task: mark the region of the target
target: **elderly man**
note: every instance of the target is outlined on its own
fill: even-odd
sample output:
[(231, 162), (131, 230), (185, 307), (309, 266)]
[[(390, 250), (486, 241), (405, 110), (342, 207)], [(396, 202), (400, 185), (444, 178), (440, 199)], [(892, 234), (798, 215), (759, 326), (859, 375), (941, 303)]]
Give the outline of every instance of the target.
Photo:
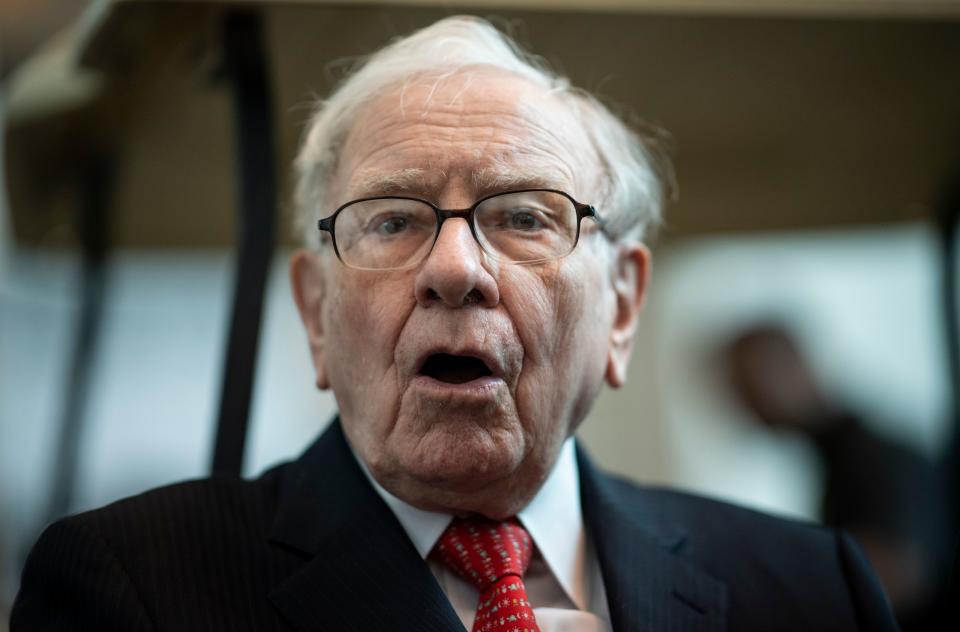
[(622, 386), (651, 267), (642, 234), (658, 219), (662, 188), (652, 151), (598, 102), (542, 68), (483, 20), (449, 17), (380, 51), (317, 108), (297, 160), (301, 222), (315, 246), (292, 257), (290, 277), (311, 350), (318, 388), (333, 389), (341, 416), (299, 460), (273, 469), (254, 481), (216, 479), (175, 485), (59, 522), (43, 535), (28, 563), (13, 618), (14, 629), (191, 630), (682, 630), (893, 629), (884, 598), (856, 546), (842, 534), (672, 492), (645, 490), (599, 473), (571, 439), (603, 385)]

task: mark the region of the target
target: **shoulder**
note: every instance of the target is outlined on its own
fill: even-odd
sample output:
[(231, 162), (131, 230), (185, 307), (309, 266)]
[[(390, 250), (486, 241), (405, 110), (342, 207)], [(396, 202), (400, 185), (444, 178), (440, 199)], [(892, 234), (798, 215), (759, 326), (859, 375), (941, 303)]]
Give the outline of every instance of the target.
[[(622, 511), (638, 518), (655, 532), (677, 534), (674, 554), (727, 585), (731, 621), (761, 623), (783, 619), (784, 629), (788, 629), (787, 621), (804, 622), (827, 629), (840, 620), (849, 622), (853, 629), (895, 629), (886, 598), (869, 564), (856, 542), (846, 533), (809, 521), (776, 516), (727, 502), (669, 489), (637, 486), (625, 480), (608, 477), (608, 489)], [(738, 626), (748, 630), (752, 623)]]
[(611, 475), (603, 475), (604, 496), (615, 503), (619, 509), (653, 524), (654, 529), (679, 529), (710, 545), (747, 546), (761, 546), (770, 539), (776, 540), (778, 549), (782, 547), (785, 538), (792, 542), (807, 542), (824, 545), (834, 537), (835, 532), (813, 521), (775, 515), (727, 501), (665, 487), (639, 485), (626, 479)]
[(638, 486), (621, 479), (612, 479), (611, 483), (618, 488), (618, 495), (624, 504), (623, 509), (635, 515), (642, 511), (646, 521), (652, 516), (658, 529), (673, 529), (684, 536), (679, 549), (682, 555), (724, 575), (743, 567), (759, 570), (768, 575), (788, 574), (800, 581), (819, 573), (828, 573), (838, 570), (840, 548), (846, 548), (852, 541), (843, 533), (812, 521), (775, 515), (726, 501), (666, 488)]
[[(144, 575), (177, 581), (177, 573), (184, 572), (184, 560), (203, 560), (205, 564), (190, 564), (190, 572), (205, 573), (208, 568), (216, 572), (240, 559), (253, 560), (270, 554), (269, 536), (282, 483), (289, 467), (285, 464), (268, 471), (256, 479), (249, 480), (236, 477), (214, 477), (183, 482), (162, 487), (115, 502), (102, 508), (65, 518), (49, 528), (48, 540), (60, 533), (73, 533), (72, 537), (86, 537), (99, 540), (120, 559), (134, 576)], [(45, 541), (41, 538), (38, 547)]]
[(840, 588), (845, 575), (844, 560), (853, 541), (840, 532), (809, 521), (772, 515), (731, 503), (667, 489), (650, 489), (644, 494), (659, 516), (676, 524), (686, 534), (681, 551), (682, 556), (693, 561), (715, 576), (721, 576), (735, 583), (752, 581), (752, 577), (761, 577), (784, 587), (807, 587), (835, 585)]
[(739, 549), (743, 548), (767, 552), (771, 549), (783, 550), (787, 544), (818, 547), (831, 546), (836, 532), (813, 521), (776, 515), (743, 506), (733, 502), (666, 488), (652, 487), (646, 488), (633, 486), (623, 481), (618, 481), (619, 485), (633, 489), (625, 495), (631, 496), (634, 501), (652, 508), (663, 521), (678, 525), (703, 543), (704, 548)]
[[(88, 626), (92, 629), (150, 629), (151, 622), (200, 620), (227, 612), (239, 612), (254, 620), (263, 615), (263, 608), (237, 604), (235, 594), (264, 594), (277, 575), (298, 561), (270, 547), (268, 536), (286, 466), (280, 466), (253, 480), (217, 477), (174, 484), (124, 499), (99, 509), (64, 518), (49, 526), (34, 546), (26, 562), (11, 621), (24, 629), (71, 629)], [(207, 603), (192, 609), (182, 599), (197, 594), (207, 595)]]
[(127, 538), (149, 539), (159, 537), (195, 538), (218, 533), (219, 527), (229, 525), (260, 533), (266, 531), (275, 508), (281, 484), (288, 466), (284, 464), (268, 471), (256, 479), (249, 480), (236, 477), (216, 477), (186, 481), (158, 488), (114, 502), (101, 508), (71, 516), (59, 522), (63, 525), (109, 536), (111, 541), (123, 544)]

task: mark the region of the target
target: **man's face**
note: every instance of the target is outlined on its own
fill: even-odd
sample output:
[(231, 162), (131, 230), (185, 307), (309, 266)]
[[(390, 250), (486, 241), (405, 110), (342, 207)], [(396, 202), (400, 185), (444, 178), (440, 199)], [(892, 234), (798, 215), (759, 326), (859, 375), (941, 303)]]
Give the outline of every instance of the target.
[[(561, 445), (586, 415), (605, 377), (617, 386), (622, 380), (646, 272), (646, 251), (640, 246), (615, 250), (587, 219), (579, 244), (570, 256), (544, 265), (517, 265), (492, 260), (479, 248), (464, 219), (448, 219), (426, 261), (409, 270), (376, 272), (348, 269), (328, 249), (322, 254), (298, 253), (291, 264), (294, 289), (310, 339), (318, 386), (333, 388), (347, 438), (378, 481), (393, 494), (421, 508), (502, 517), (515, 513), (530, 500), (551, 470)], [(506, 190), (535, 187), (560, 189), (585, 202), (594, 200), (600, 175), (594, 151), (566, 105), (524, 79), (482, 68), (443, 79), (419, 78), (390, 90), (363, 108), (342, 149), (334, 191), (340, 203), (361, 197), (396, 194), (419, 197), (445, 208), (467, 208), (483, 195)]]

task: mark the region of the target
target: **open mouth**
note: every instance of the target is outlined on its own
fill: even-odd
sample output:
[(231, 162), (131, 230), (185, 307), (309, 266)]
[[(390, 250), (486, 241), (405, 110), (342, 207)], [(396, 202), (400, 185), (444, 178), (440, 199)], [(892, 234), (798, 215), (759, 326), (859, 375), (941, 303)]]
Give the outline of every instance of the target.
[(472, 356), (460, 356), (443, 353), (429, 355), (420, 370), (420, 374), (427, 376), (442, 382), (454, 384), (461, 384), (494, 374), (483, 360)]

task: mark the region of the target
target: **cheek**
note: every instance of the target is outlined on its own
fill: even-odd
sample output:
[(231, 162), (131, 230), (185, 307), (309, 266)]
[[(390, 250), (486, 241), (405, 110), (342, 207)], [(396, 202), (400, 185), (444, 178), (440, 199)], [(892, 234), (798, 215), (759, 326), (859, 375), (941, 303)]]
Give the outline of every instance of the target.
[(510, 313), (524, 347), (525, 365), (554, 365), (552, 369), (563, 369), (566, 365), (556, 365), (560, 359), (579, 356), (586, 351), (584, 347), (586, 339), (596, 340), (603, 337), (601, 330), (605, 326), (607, 310), (601, 293), (597, 291), (600, 280), (588, 269), (572, 265), (563, 268), (553, 265), (511, 283), (511, 304)]
[(364, 401), (364, 395), (373, 388), (388, 389), (395, 381), (388, 378), (395, 370), (394, 351), (397, 339), (412, 308), (412, 292), (403, 292), (403, 278), (376, 279), (369, 275), (343, 273), (336, 285), (337, 290), (328, 298), (326, 320), (330, 324), (327, 344), (329, 360), (328, 369), (335, 392), (349, 401), (340, 402), (342, 407), (353, 409), (356, 403)]
[(554, 351), (555, 372), (563, 377), (570, 392), (569, 398), (574, 400), (584, 388), (595, 390), (594, 382), (600, 383), (604, 371), (609, 331), (604, 300), (596, 285), (590, 285), (582, 278), (572, 282), (559, 283), (556, 299), (556, 329), (554, 333), (556, 344)]
[(524, 350), (524, 363), (517, 394), (519, 413), (533, 428), (549, 419), (568, 418), (586, 400), (591, 400), (599, 388), (605, 367), (609, 315), (604, 294), (599, 290), (603, 281), (594, 269), (569, 262), (566, 266), (549, 266), (513, 283), (511, 316), (517, 328)]

